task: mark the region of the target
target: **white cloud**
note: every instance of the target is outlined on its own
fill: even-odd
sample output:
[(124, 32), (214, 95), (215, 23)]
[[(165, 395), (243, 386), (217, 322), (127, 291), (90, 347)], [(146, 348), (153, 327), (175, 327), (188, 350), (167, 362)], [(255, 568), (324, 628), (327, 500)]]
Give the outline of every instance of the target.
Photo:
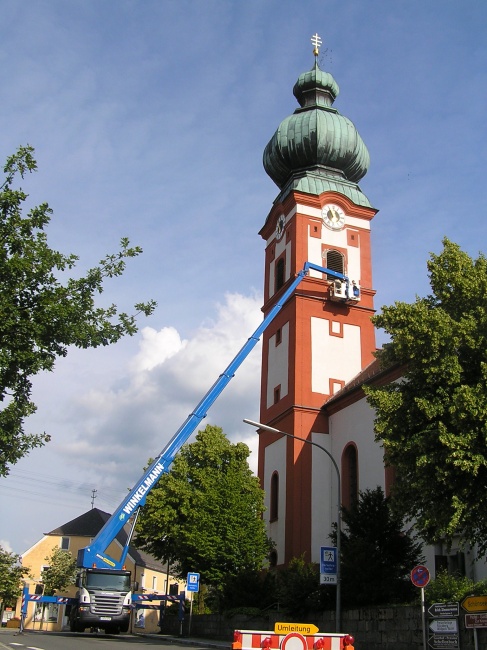
[[(138, 352), (128, 363), (125, 376), (117, 376), (116, 382), (99, 383), (80, 395), (64, 408), (72, 408), (77, 416), (68, 418), (77, 423), (71, 434), (57, 441), (58, 452), (71, 464), (74, 457), (78, 467), (84, 467), (110, 484), (127, 484), (128, 478), (135, 480), (149, 457), (157, 455), (217, 379), (260, 323), (262, 317), (260, 310), (261, 298), (228, 293), (224, 303), (217, 306), (216, 320), (205, 323), (196, 330), (192, 338), (182, 341), (175, 328), (165, 327), (158, 331), (148, 327), (143, 329)], [(211, 411), (211, 421), (223, 428), (233, 438), (235, 429), (250, 412), (255, 413), (259, 393), (260, 377), (260, 356), (258, 351), (252, 353), (239, 370)]]
[(140, 350), (134, 360), (134, 368), (136, 372), (153, 369), (156, 366), (164, 362), (182, 350), (186, 346), (186, 341), (182, 341), (180, 335), (174, 327), (165, 327), (158, 331), (150, 327), (146, 327), (141, 330), (142, 339), (139, 344)]
[(13, 550), (10, 544), (7, 540), (0, 539), (0, 547), (5, 551), (10, 553), (14, 551)]

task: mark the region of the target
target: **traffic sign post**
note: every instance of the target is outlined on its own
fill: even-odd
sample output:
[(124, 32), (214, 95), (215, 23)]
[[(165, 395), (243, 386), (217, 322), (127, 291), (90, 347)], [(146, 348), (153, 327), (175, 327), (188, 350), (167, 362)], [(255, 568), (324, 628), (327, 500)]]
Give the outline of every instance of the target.
[(199, 573), (188, 573), (187, 576), (187, 591), (192, 592), (197, 592), (199, 591), (199, 587), (200, 575)]
[(440, 618), (438, 619), (434, 619), (430, 622), (429, 627), (432, 632), (436, 633), (447, 634), (458, 633), (458, 619), (453, 619)]
[(426, 566), (421, 565), (417, 565), (411, 572), (411, 580), (414, 585), (419, 588), (423, 588), (426, 587), (430, 580), (430, 575), (429, 571)]
[(416, 587), (421, 588), (421, 617), (422, 621), (423, 643), (423, 649), (426, 650), (427, 646), (426, 639), (426, 615), (425, 606), (424, 587), (429, 583), (430, 577), (429, 570), (424, 565), (419, 565), (411, 570), (410, 578), (412, 582)]
[(453, 603), (436, 603), (430, 606), (428, 610), (428, 614), (433, 618), (440, 618), (459, 617), (459, 605), (458, 601)]
[[(482, 622), (486, 621), (487, 613), (487, 596), (468, 596), (462, 601), (461, 606), (466, 611), (470, 613), (466, 615), (465, 622), (466, 627), (473, 628), (474, 646), (476, 650), (478, 649), (477, 628), (480, 627), (487, 627), (485, 624), (476, 625), (475, 622)], [(471, 616), (476, 613), (475, 617)]]
[(322, 546), (320, 550), (320, 584), (337, 584), (337, 573), (338, 569), (337, 552), (337, 548), (335, 547)]
[(465, 627), (469, 629), (480, 628), (487, 628), (487, 613), (483, 613), (479, 614), (465, 614)]
[(486, 595), (482, 596), (469, 596), (464, 599), (461, 604), (462, 608), (469, 613), (487, 613), (487, 596)]
[(459, 634), (435, 634), (429, 638), (428, 643), (429, 646), (438, 650), (443, 649), (459, 650)]
[(193, 597), (193, 593), (199, 592), (200, 574), (193, 572), (189, 572), (187, 575), (187, 591), (191, 593), (190, 606), (190, 613), (188, 629), (188, 635), (190, 634), (191, 628), (192, 619)]
[(442, 649), (459, 648), (459, 626), (458, 622), (459, 610), (459, 602), (451, 602), (449, 603), (436, 603), (431, 605), (428, 610), (428, 615), (433, 618), (429, 623), (429, 630), (434, 634), (429, 636), (428, 643), (429, 646), (438, 650)]

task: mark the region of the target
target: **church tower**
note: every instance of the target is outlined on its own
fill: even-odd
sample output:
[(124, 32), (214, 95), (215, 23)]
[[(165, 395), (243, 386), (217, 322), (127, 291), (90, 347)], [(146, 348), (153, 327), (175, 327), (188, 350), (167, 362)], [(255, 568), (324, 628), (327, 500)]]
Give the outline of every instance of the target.
[[(371, 318), (374, 312), (371, 263), (370, 224), (376, 212), (356, 183), (368, 172), (369, 154), (353, 123), (332, 106), (340, 90), (332, 75), (320, 69), (317, 61), (321, 40), (316, 34), (312, 39), (315, 60), (312, 69), (299, 77), (292, 91), (300, 106), (283, 120), (265, 148), (263, 160), (265, 170), (280, 190), (260, 234), (266, 242), (265, 260), (264, 313), (268, 311), (307, 261), (346, 275), (355, 291), (354, 299), (347, 299), (345, 285), (322, 273), (311, 271), (263, 335), (260, 422), (291, 434), (317, 443), (328, 449), (339, 466), (345, 444), (334, 440), (321, 409), (324, 403), (373, 360), (375, 336)], [(268, 532), (276, 544), (275, 564), (282, 565), (304, 553), (307, 560), (318, 561), (316, 540), (327, 546), (331, 522), (336, 521), (331, 504), (328, 521), (323, 521), (323, 506), (319, 505), (320, 524), (312, 519), (315, 506), (328, 499), (333, 481), (331, 462), (313, 451), (314, 446), (262, 430), (259, 448), (259, 476), (266, 493)]]

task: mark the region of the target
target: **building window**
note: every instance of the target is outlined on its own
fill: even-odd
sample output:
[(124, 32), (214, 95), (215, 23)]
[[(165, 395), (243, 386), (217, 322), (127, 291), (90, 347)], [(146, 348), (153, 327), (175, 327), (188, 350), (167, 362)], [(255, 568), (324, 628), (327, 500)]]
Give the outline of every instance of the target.
[(352, 443), (345, 448), (342, 457), (342, 505), (349, 510), (353, 508), (358, 503), (358, 457), (356, 445)]
[(276, 470), (271, 476), (270, 487), (270, 522), (274, 521), (278, 519), (279, 501), (279, 475)]
[(280, 385), (274, 389), (274, 404), (277, 404), (280, 400), (280, 389), (281, 389)]
[(276, 272), (275, 289), (276, 293), (284, 284), (285, 272), (285, 263), (284, 258), (280, 258), (276, 264)]
[(61, 540), (60, 548), (63, 550), (69, 550), (70, 537), (62, 537)]
[[(343, 274), (345, 269), (344, 258), (343, 254), (336, 250), (328, 250), (323, 252), (323, 262), (325, 267), (333, 271)], [(335, 278), (331, 275), (326, 277), (328, 280), (332, 280)]]
[(435, 555), (435, 574), (438, 575), (438, 573), (444, 571), (453, 576), (462, 577), (466, 575), (466, 571), (465, 554), (462, 552), (457, 552), (450, 555)]
[(157, 576), (153, 576), (152, 579), (152, 589), (153, 591), (157, 591)]
[(269, 558), (269, 563), (271, 568), (276, 567), (278, 558), (277, 553), (274, 549), (273, 551), (271, 551)]
[(278, 346), (282, 341), (282, 332), (281, 328), (278, 328), (276, 332), (275, 339), (275, 346)]

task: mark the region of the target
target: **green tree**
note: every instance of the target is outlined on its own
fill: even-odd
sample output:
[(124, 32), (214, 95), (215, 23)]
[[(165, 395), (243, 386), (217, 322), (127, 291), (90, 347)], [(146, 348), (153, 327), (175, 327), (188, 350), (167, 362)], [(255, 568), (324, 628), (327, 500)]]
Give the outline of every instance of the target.
[(137, 527), (137, 543), (158, 558), (174, 564), (176, 573), (183, 579), (190, 570), (201, 573), (201, 580), (216, 592), (221, 593), (226, 581), (242, 573), (260, 569), (271, 548), (262, 517), (263, 509), (263, 492), (248, 465), (249, 448), (243, 443), (232, 444), (218, 427), (208, 425), (204, 430), (198, 432), (194, 443), (185, 445), (176, 457), (169, 473), (162, 476), (156, 488), (149, 494)]
[(487, 580), (476, 582), (464, 576), (453, 575), (445, 571), (441, 571), (427, 586), (425, 592), (428, 603), (460, 602), (466, 597), (470, 595), (487, 595)]
[(46, 557), (47, 567), (42, 570), (41, 579), (44, 585), (44, 595), (54, 595), (54, 591), (62, 592), (69, 586), (75, 584), (76, 575), (77, 571), (76, 560), (70, 553), (58, 547), (56, 547), (50, 556)]
[[(424, 561), (421, 550), (421, 543), (415, 541), (409, 531), (404, 531), (402, 517), (393, 512), (381, 487), (371, 490), (360, 492), (357, 504), (349, 510), (342, 508), (342, 519), (344, 526), (341, 536), (341, 568), (342, 602), (348, 606), (357, 606), (408, 602), (414, 599), (417, 591), (410, 581), (410, 571), (418, 564)], [(336, 545), (336, 531), (332, 535), (332, 540)]]
[(316, 563), (306, 563), (304, 556), (292, 558), (286, 567), (277, 574), (277, 592), (279, 607), (282, 607), (289, 617), (296, 620), (304, 616), (313, 611), (318, 611), (324, 608), (322, 603), (323, 597), (329, 590), (320, 588), (319, 568)]
[(5, 606), (14, 606), (17, 599), (21, 593), (23, 579), (29, 576), (29, 570), (21, 565), (21, 556), (7, 551), (0, 546), (0, 621), (2, 620), (3, 612)]
[[(128, 239), (122, 239), (120, 251), (107, 256), (80, 278), (68, 277), (78, 261), (76, 254), (65, 255), (48, 247), (45, 229), (50, 221), (52, 212), (47, 203), (31, 208), (26, 215), (21, 214), (28, 195), (19, 187), (15, 187), (16, 179), (36, 170), (33, 147), (25, 146), (7, 159), (4, 169), (5, 178), (0, 187), (0, 278), (2, 289), (0, 293), (0, 414), (0, 476), (8, 475), (9, 465), (14, 464), (34, 447), (42, 446), (50, 439), (47, 433), (25, 433), (23, 421), (37, 409), (31, 398), (31, 378), (42, 371), (52, 371), (56, 357), (66, 356), (69, 345), (86, 348), (114, 343), (127, 334), (132, 335), (137, 331), (136, 318), (140, 313), (149, 315), (155, 307), (154, 301), (136, 304), (134, 314), (119, 313), (116, 305), (102, 307), (95, 305), (95, 296), (103, 292), (105, 280), (123, 274), (127, 258), (135, 257), (143, 251), (138, 247), (130, 247)], [(64, 283), (59, 278), (66, 275)]]
[(369, 402), (376, 410), (375, 428), (377, 439), (383, 442), (386, 462), (395, 468), (396, 478), (393, 495), (395, 507), (405, 516), (415, 520), (416, 527), (426, 541), (433, 543), (441, 539), (450, 544), (456, 535), (473, 545), (477, 542), (480, 554), (487, 553), (487, 502), (483, 497), (487, 479), (487, 260), (481, 253), (475, 261), (448, 239), (444, 239), (441, 255), (432, 254), (428, 263), (431, 294), (410, 304), (399, 302), (385, 308), (374, 319), (375, 324), (387, 332), (392, 340), (377, 354), (383, 366), (397, 365), (404, 367), (403, 380), (379, 387), (365, 387)]

